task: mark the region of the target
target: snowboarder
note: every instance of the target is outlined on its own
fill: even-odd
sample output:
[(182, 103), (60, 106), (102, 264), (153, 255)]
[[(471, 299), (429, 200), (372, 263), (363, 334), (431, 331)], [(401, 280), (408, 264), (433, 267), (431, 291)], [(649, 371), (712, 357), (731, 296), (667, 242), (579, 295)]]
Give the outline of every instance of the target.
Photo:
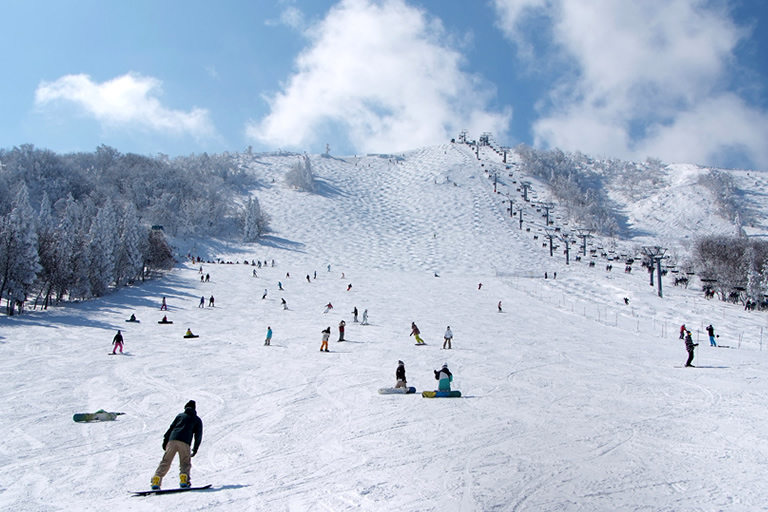
[(444, 335), (444, 340), (443, 349), (445, 349), (447, 343), (447, 348), (451, 350), (451, 343), (453, 336), (453, 334), (450, 328), (450, 326), (448, 326), (446, 331)]
[(447, 363), (442, 366), (441, 370), (434, 370), (435, 378), (439, 382), (438, 387), (439, 391), (451, 391), (451, 383), (453, 380), (453, 376), (448, 367)]
[(131, 315), (128, 321), (131, 322), (137, 322), (137, 320), (135, 314), (131, 314)]
[(283, 291), (282, 284), (279, 280), (278, 285), (278, 287), (280, 291)]
[(256, 269), (253, 269), (253, 277), (258, 277), (257, 274)]
[(198, 308), (204, 308), (205, 306), (205, 298), (206, 297), (202, 296), (201, 297)]
[(347, 291), (350, 291), (352, 287), (352, 286), (351, 282), (349, 285), (348, 283)]
[(482, 287), (482, 283), (479, 283), (478, 285), (478, 289), (479, 291)]
[(186, 338), (190, 338), (195, 337), (195, 336), (191, 330), (192, 329), (188, 328), (184, 336)]
[(267, 296), (267, 289), (265, 289), (262, 297), (262, 300), (266, 298)]
[[(194, 400), (190, 400), (185, 406), (184, 412), (177, 415), (164, 435), (162, 447), (164, 451), (164, 455), (151, 480), (152, 489), (160, 489), (162, 479), (168, 472), (175, 456), (178, 452), (180, 467), (180, 487), (190, 487), (191, 458), (195, 456), (201, 443), (203, 432), (203, 422), (196, 413), (196, 404)], [(194, 439), (194, 448), (190, 449)]]
[(423, 341), (420, 336), (420, 331), (414, 322), (412, 322), (412, 331), (410, 335), (412, 335), (416, 338), (417, 345), (420, 345), (425, 344)]
[(211, 295), (209, 299), (208, 307), (214, 307), (214, 296)]
[(328, 343), (330, 335), (330, 326), (327, 327), (327, 328), (322, 331), (321, 330), (322, 336), (322, 341), (320, 351), (322, 351), (329, 352), (328, 347)]
[(356, 306), (353, 309), (352, 314), (353, 312), (353, 322), (356, 323), (358, 322), (358, 310)]
[(163, 297), (162, 300), (162, 302), (160, 310), (166, 310), (167, 312), (167, 308), (166, 297)]
[(398, 366), (396, 370), (396, 381), (395, 388), (407, 388), (407, 383), (404, 364), (402, 360), (398, 360)]
[(324, 313), (328, 313), (332, 308), (333, 310), (333, 306), (331, 302), (329, 302), (329, 303), (325, 305), (325, 308)]
[(166, 324), (171, 323), (173, 322), (168, 321), (167, 316), (167, 315), (162, 318), (162, 320), (158, 323)]
[(266, 337), (264, 345), (268, 347), (271, 343), (272, 334), (272, 330), (270, 326), (268, 326), (267, 331)]
[(123, 346), (124, 342), (123, 337), (120, 330), (118, 330), (116, 335), (114, 336), (112, 344), (114, 345), (113, 351), (112, 354), (115, 354), (118, 348), (119, 348), (121, 355), (123, 352)]
[(502, 301), (499, 301), (497, 305), (497, 309), (500, 314), (502, 311)]
[(341, 342), (341, 341), (345, 341), (344, 337), (345, 327), (346, 324), (344, 320), (339, 321), (339, 337), (338, 341)]
[(367, 309), (365, 309), (362, 316), (362, 321), (361, 325), (368, 325), (368, 313)]
[(692, 362), (694, 358), (694, 348), (699, 345), (693, 342), (691, 335), (691, 331), (686, 331), (685, 338), (685, 346), (688, 353), (688, 359), (685, 365), (687, 367), (693, 367)]
[(708, 333), (709, 337), (710, 345), (716, 347), (717, 345), (715, 339), (715, 335), (713, 326), (710, 324), (706, 329)]
[(207, 273), (205, 278), (205, 282), (209, 282), (210, 280), (210, 275), (211, 274)]
[(281, 298), (281, 303), (282, 305), (284, 310), (287, 310), (287, 303), (285, 299), (283, 298)]
[(311, 283), (311, 280), (309, 274), (307, 274), (306, 277), (307, 282), (310, 283)]

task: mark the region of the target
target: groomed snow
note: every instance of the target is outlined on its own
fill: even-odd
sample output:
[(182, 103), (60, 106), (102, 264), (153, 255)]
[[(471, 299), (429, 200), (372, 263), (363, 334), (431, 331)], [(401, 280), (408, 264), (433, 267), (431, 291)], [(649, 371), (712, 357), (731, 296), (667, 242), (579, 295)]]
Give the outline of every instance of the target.
[[(286, 190), (277, 179), (293, 159), (273, 156), (249, 165), (277, 181), (257, 192), (263, 209), (271, 215), (273, 231), (259, 245), (237, 246), (201, 240), (176, 240), (181, 262), (166, 278), (121, 290), (105, 298), (0, 319), (0, 509), (32, 511), (81, 510), (181, 511), (200, 510), (340, 511), (760, 510), (768, 501), (765, 471), (768, 449), (766, 379), (767, 355), (761, 343), (767, 315), (715, 300), (705, 301), (698, 286), (676, 287), (665, 277), (663, 300), (637, 263), (630, 275), (617, 260), (609, 273), (603, 258), (591, 269), (583, 260), (566, 266), (561, 247), (552, 258), (539, 240), (510, 218), (486, 171), (505, 169), (489, 156), (478, 162), (467, 148), (444, 145), (395, 157), (313, 158), (313, 168), (322, 183), (317, 195)], [(128, 491), (145, 490), (161, 456), (162, 435), (189, 399), (195, 399), (206, 430), (191, 473), (193, 485), (214, 484), (210, 491), (134, 499)], [(377, 388), (393, 385), (397, 360), (405, 361), (409, 384), (419, 391), (435, 389), (433, 370), (448, 362), (463, 398), (427, 399), (417, 395), (378, 395)], [(699, 343), (694, 369), (680, 367), (687, 356), (676, 331), (685, 322)], [(77, 424), (71, 414), (102, 409), (126, 413), (113, 422)], [(200, 265), (183, 260), (188, 253), (240, 263), (201, 265), (212, 281), (200, 282)], [(124, 331), (126, 356), (108, 356), (116, 330)], [(712, 322), (726, 348), (709, 347), (703, 328)], [(319, 353), (321, 329), (332, 327), (331, 353)], [(417, 323), (428, 346), (417, 347), (409, 335), (411, 321)], [(171, 325), (158, 325), (161, 297), (167, 297)], [(452, 350), (441, 350), (442, 335), (449, 324), (455, 335)], [(368, 311), (370, 326), (353, 323), (352, 307)], [(255, 270), (243, 261), (275, 259), (275, 266)], [(176, 487), (178, 468), (176, 461), (163, 486)], [(348, 341), (338, 342), (337, 324), (346, 320)], [(214, 295), (215, 307), (198, 308), (200, 298)], [(272, 346), (263, 346), (267, 325), (273, 328)], [(200, 338), (185, 341), (182, 336), (189, 326)], [(504, 191), (516, 192), (508, 175)], [(124, 322), (134, 312), (142, 323)]]

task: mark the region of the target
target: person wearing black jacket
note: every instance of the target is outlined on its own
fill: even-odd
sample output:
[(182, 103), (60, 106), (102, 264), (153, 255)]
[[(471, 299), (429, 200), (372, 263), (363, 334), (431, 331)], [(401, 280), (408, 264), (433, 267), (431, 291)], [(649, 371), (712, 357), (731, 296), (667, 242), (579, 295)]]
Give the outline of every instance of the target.
[[(180, 465), (180, 487), (190, 487), (191, 457), (195, 456), (201, 443), (203, 431), (203, 424), (196, 412), (196, 404), (195, 400), (190, 400), (185, 406), (184, 412), (177, 415), (164, 435), (162, 447), (164, 451), (164, 455), (151, 480), (152, 489), (159, 489), (163, 478), (168, 472), (176, 454), (178, 453)], [(190, 449), (194, 439), (194, 447)]]
[(691, 335), (691, 331), (687, 330), (685, 337), (685, 346), (688, 353), (688, 359), (685, 365), (687, 367), (693, 367), (692, 362), (694, 358), (694, 350), (698, 343), (693, 343)]
[(396, 378), (397, 382), (396, 383), (395, 388), (407, 388), (407, 382), (405, 373), (405, 369), (403, 361), (398, 361), (398, 366), (396, 370)]

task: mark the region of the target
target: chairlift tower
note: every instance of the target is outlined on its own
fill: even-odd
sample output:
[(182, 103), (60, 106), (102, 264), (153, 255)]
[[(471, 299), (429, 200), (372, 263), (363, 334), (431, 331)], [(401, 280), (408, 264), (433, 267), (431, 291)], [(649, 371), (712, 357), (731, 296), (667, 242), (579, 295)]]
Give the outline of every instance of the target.
[(570, 244), (572, 241), (569, 233), (564, 233), (560, 235), (559, 234), (558, 239), (561, 240), (565, 245), (565, 250), (564, 252), (566, 256), (566, 265), (569, 265), (570, 261)]
[(591, 237), (593, 230), (584, 228), (577, 228), (576, 231), (575, 236), (582, 239), (582, 255), (586, 257), (587, 243), (587, 239)]
[(550, 257), (553, 257), (553, 253), (554, 245), (553, 241), (555, 238), (559, 238), (558, 234), (552, 229), (547, 228), (546, 230), (545, 228), (545, 236), (547, 236), (549, 240), (549, 249)]
[[(651, 268), (655, 268), (657, 275), (657, 282), (658, 296), (663, 299), (662, 287), (661, 260), (669, 257), (665, 256), (664, 255), (667, 249), (657, 246), (645, 246), (641, 248), (644, 255), (649, 258), (650, 262)], [(653, 275), (651, 272), (651, 287), (653, 284)]]
[(554, 209), (556, 205), (552, 202), (546, 202), (544, 203), (539, 203), (539, 207), (545, 209), (546, 225), (549, 226), (550, 224), (550, 210)]
[(532, 183), (529, 181), (522, 181), (521, 180), (520, 185), (523, 189), (523, 195), (524, 201), (528, 202), (529, 201), (528, 196), (528, 190), (532, 187)]

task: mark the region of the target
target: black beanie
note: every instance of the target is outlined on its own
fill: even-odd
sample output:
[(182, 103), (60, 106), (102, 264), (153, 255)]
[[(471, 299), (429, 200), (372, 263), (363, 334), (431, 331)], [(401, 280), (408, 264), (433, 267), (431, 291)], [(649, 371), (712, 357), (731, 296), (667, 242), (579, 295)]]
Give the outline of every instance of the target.
[(194, 400), (190, 400), (185, 406), (185, 410), (186, 408), (190, 408), (194, 410), (196, 409), (196, 403)]

